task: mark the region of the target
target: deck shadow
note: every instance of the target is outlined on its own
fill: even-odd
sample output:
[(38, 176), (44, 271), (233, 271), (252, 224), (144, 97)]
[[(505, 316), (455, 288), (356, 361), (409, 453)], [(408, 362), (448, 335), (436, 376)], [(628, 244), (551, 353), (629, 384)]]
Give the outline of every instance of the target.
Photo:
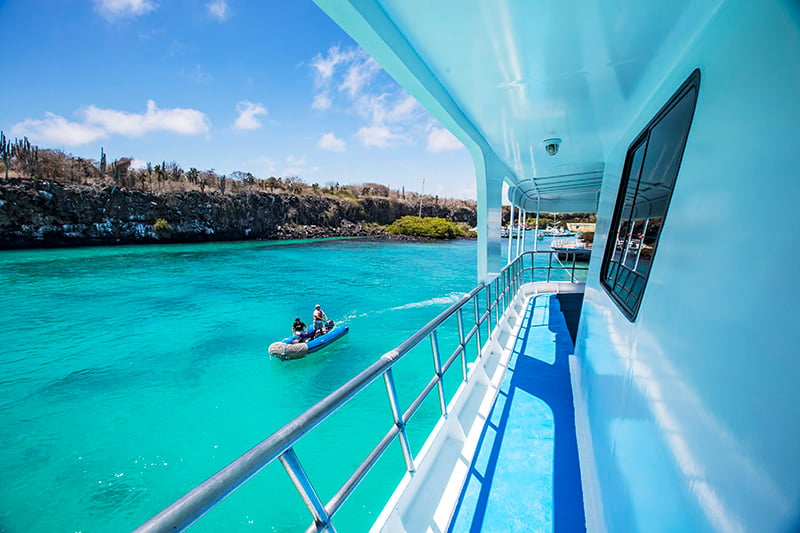
[(447, 532), (508, 531), (528, 531), (581, 532), (586, 530), (575, 430), (574, 410), (570, 383), (568, 359), (573, 350), (573, 342), (556, 295), (536, 295), (530, 301), (509, 364), (509, 369), (481, 437)]

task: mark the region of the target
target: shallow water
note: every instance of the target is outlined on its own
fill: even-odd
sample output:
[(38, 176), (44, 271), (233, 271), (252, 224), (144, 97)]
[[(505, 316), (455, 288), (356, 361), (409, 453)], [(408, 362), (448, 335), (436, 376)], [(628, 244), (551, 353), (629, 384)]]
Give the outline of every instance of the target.
[[(0, 440), (5, 460), (0, 479), (0, 531), (125, 531), (133, 528), (318, 401), (435, 316), (475, 285), (475, 242), (403, 243), (349, 239), (306, 242), (208, 244), (6, 252), (0, 253), (0, 347)], [(299, 456), (322, 498), (328, 499), (391, 426), (391, 416), (381, 381), (296, 447)], [(272, 465), (194, 526), (199, 531), (247, 530), (302, 531), (312, 521), (279, 464)], [(295, 315), (308, 322), (316, 302), (334, 319), (350, 325), (349, 335), (301, 361), (281, 362), (265, 355), (269, 342), (287, 336)], [(339, 530), (364, 530), (371, 523), (403, 472), (402, 455), (396, 445), (336, 517)], [(409, 402), (429, 378), (432, 366), (429, 349), (413, 352), (396, 372), (401, 401)], [(411, 431), (412, 445), (418, 448), (438, 412), (435, 393), (420, 412), (421, 429)]]

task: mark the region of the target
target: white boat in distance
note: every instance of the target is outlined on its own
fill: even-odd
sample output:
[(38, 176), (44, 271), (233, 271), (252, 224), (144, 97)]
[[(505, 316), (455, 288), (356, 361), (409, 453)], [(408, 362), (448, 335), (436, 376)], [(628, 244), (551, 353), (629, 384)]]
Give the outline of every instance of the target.
[[(644, 532), (663, 531), (780, 533), (800, 530), (800, 420), (797, 310), (800, 287), (786, 276), (798, 259), (797, 247), (785, 246), (783, 234), (766, 235), (742, 213), (771, 213), (780, 227), (800, 227), (800, 149), (800, 5), (794, 0), (569, 3), (524, 1), (314, 0), (467, 147), (474, 160), (478, 205), (478, 284), (473, 291), (308, 411), (143, 525), (141, 531), (184, 529), (272, 461), (280, 461), (306, 504), (310, 531), (335, 531), (338, 513), (378, 461), (402, 449), (404, 477), (371, 527), (375, 531), (543, 531)], [(385, 383), (392, 427), (332, 497), (322, 500), (294, 445), (379, 378)], [(502, 184), (508, 184), (513, 220), (542, 212), (597, 212), (597, 225), (588, 271), (564, 270), (558, 282), (552, 256), (526, 252), (503, 265), (500, 243)], [(431, 345), (431, 382), (408, 404), (397, 399), (392, 369), (418, 344)], [(427, 395), (439, 396), (442, 418), (420, 449), (412, 446), (406, 432)], [(752, 241), (770, 250), (752, 261), (747, 254)], [(463, 375), (456, 390), (445, 389), (443, 377)], [(440, 346), (439, 339), (455, 339), (454, 345)], [(457, 334), (443, 334), (457, 322)]]
[(553, 227), (548, 225), (547, 228), (538, 232), (540, 236), (541, 235), (547, 237), (570, 237), (578, 235), (574, 232), (559, 226)]

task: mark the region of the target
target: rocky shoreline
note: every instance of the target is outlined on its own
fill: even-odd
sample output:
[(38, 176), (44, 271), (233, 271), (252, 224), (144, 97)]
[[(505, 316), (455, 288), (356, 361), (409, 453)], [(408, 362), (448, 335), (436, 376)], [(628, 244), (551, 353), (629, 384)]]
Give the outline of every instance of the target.
[[(190, 191), (158, 194), (109, 186), (100, 188), (33, 179), (11, 178), (0, 182), (0, 249), (13, 249), (120, 244), (179, 243), (242, 240), (272, 240), (335, 237), (359, 237), (398, 238), (386, 234), (385, 226), (401, 216), (417, 214), (418, 207), (395, 198), (374, 197), (354, 198), (315, 194), (241, 192), (234, 195), (215, 192)], [(456, 208), (433, 203), (423, 206), (423, 216), (436, 216), (475, 226), (476, 210), (464, 207)]]

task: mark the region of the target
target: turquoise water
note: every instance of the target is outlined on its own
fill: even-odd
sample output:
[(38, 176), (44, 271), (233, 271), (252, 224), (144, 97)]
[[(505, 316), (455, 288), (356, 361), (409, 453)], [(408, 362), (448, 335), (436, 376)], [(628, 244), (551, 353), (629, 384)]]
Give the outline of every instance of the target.
[[(433, 318), (476, 284), (475, 242), (419, 243), (337, 240), (91, 248), (0, 253), (0, 347), (0, 440), (5, 460), (0, 475), (0, 531), (129, 531), (317, 402)], [(327, 502), (393, 424), (382, 379), (295, 447), (318, 493)], [(193, 531), (304, 531), (312, 519), (278, 463), (271, 465), (194, 526)], [(402, 453), (396, 443), (334, 518), (340, 532), (368, 529), (404, 472)], [(301, 360), (281, 362), (266, 355), (269, 342), (288, 336), (295, 315), (309, 323), (316, 302), (334, 319), (349, 324), (351, 332), (334, 344)], [(405, 410), (432, 376), (432, 356), (426, 341), (394, 367), (400, 403)], [(409, 426), (410, 443), (417, 452), (440, 413), (435, 391)], [(458, 333), (454, 319), (438, 330), (443, 359), (455, 348)], [(445, 390), (450, 397), (460, 382), (460, 363), (445, 376)], [(468, 348), (468, 362), (478, 352), (474, 342)]]
[[(0, 531), (129, 531), (302, 412), (430, 320), (475, 285), (475, 242), (403, 243), (356, 240), (327, 240), (313, 242), (237, 243), (4, 252), (0, 256), (0, 347), (0, 444), (5, 455), (0, 477)], [(382, 381), (377, 383), (360, 399), (314, 431), (296, 450), (322, 498), (328, 499), (391, 426), (391, 416)], [(197, 531), (303, 531), (311, 519), (278, 463), (269, 467), (194, 526)], [(287, 336), (295, 315), (308, 322), (317, 302), (331, 318), (349, 324), (351, 332), (333, 345), (302, 360), (281, 362), (265, 355), (269, 342)], [(345, 505), (335, 521), (340, 530), (363, 530), (372, 522), (403, 472), (402, 455), (396, 445)], [(402, 402), (408, 403), (428, 380), (433, 366), (428, 348), (414, 351), (396, 372)], [(421, 428), (410, 433), (416, 450), (439, 412), (435, 393), (420, 412)]]

